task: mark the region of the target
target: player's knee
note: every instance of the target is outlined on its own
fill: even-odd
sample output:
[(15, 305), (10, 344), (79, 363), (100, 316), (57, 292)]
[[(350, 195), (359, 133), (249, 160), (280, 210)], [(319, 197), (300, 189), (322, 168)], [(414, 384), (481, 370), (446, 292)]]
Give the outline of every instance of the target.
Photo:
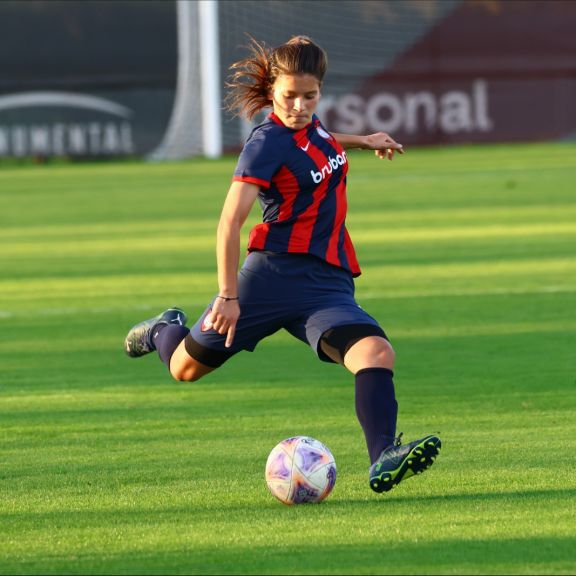
[(377, 336), (370, 336), (356, 342), (350, 349), (345, 357), (345, 366), (354, 373), (365, 368), (387, 368), (393, 371), (395, 360), (395, 353), (393, 347), (387, 339)]
[(320, 342), (323, 352), (335, 361), (345, 364), (345, 359), (349, 356), (350, 350), (354, 351), (353, 356), (364, 355), (372, 356), (373, 361), (377, 362), (381, 359), (387, 362), (393, 361), (394, 352), (386, 337), (385, 333), (379, 326), (371, 324), (353, 324), (340, 326), (327, 330), (322, 336)]
[(170, 372), (174, 379), (178, 381), (185, 382), (194, 382), (200, 380), (207, 372), (201, 369), (197, 365), (193, 364), (187, 365), (170, 365)]
[(378, 341), (373, 344), (374, 348), (373, 355), (375, 362), (381, 365), (387, 367), (392, 367), (394, 364), (396, 356), (395, 352), (392, 346), (388, 340), (379, 337)]

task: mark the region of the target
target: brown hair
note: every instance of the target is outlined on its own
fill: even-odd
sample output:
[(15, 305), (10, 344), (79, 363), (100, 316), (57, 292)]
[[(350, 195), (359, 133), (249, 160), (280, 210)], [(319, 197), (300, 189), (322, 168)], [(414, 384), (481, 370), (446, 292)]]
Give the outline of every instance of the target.
[(251, 42), (249, 48), (251, 52), (249, 57), (236, 62), (230, 66), (231, 74), (226, 85), (230, 90), (226, 97), (226, 108), (239, 116), (244, 116), (250, 119), (263, 108), (270, 106), (269, 93), (279, 75), (298, 75), (309, 74), (315, 77), (321, 85), (327, 68), (327, 56), (323, 49), (306, 36), (295, 36), (284, 44), (274, 49), (268, 48), (263, 42), (259, 42), (250, 36)]

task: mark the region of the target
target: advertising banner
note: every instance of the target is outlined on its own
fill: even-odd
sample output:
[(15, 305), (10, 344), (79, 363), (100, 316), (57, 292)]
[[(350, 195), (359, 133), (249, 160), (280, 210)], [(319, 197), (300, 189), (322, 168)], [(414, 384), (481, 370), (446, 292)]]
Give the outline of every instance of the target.
[[(569, 0), (390, 0), (369, 1), (341, 0), (335, 2), (291, 0), (289, 12), (283, 2), (219, 0), (221, 29), (223, 80), (230, 64), (239, 58), (238, 47), (247, 45), (247, 33), (275, 47), (295, 35), (309, 35), (327, 51), (329, 62), (318, 113), (331, 131), (354, 133), (388, 132), (404, 144), (421, 145), (576, 138), (576, 2)], [(224, 123), (225, 144), (231, 149), (238, 146), (250, 131), (230, 121)], [(273, 23), (283, 22), (280, 28)]]
[(87, 0), (82, 2), (50, 1), (0, 2), (0, 157), (118, 157), (149, 154), (159, 145), (166, 131), (172, 109), (177, 78), (177, 50), (176, 5), (174, 1), (140, 2), (125, 1), (105, 2)]
[(576, 2), (547, 0), (543, 1), (465, 1), (426, 32), (380, 72), (360, 80), (351, 91), (322, 102), (322, 114), (332, 130), (345, 132), (390, 132), (402, 142), (422, 144), (557, 139), (576, 138)]

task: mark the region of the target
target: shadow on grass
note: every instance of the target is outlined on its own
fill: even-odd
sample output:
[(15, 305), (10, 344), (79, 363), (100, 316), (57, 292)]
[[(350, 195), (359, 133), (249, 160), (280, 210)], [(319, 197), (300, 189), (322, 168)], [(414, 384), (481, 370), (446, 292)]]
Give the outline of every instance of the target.
[(379, 539), (360, 544), (356, 542), (327, 544), (309, 540), (304, 533), (298, 545), (273, 546), (264, 544), (255, 546), (227, 544), (224, 548), (218, 545), (197, 547), (183, 544), (179, 546), (159, 546), (153, 549), (147, 548), (136, 540), (127, 544), (130, 549), (115, 552), (113, 547), (101, 551), (87, 550), (63, 555), (53, 552), (40, 558), (28, 558), (20, 563), (15, 559), (0, 561), (0, 572), (15, 574), (35, 573), (52, 574), (334, 574), (573, 574), (576, 567), (573, 551), (573, 539), (565, 537), (542, 537), (482, 539), (436, 539), (432, 541), (389, 541), (383, 529)]
[(233, 501), (204, 501), (200, 498), (193, 501), (186, 500), (186, 504), (170, 505), (159, 502), (138, 504), (137, 499), (132, 499), (132, 506), (110, 507), (98, 510), (88, 508), (72, 510), (64, 509), (50, 511), (0, 512), (0, 524), (5, 530), (11, 525), (18, 528), (41, 528), (47, 526), (57, 526), (63, 528), (82, 528), (93, 527), (158, 525), (167, 522), (174, 524), (186, 523), (190, 526), (207, 521), (225, 521), (243, 523), (256, 515), (259, 521), (281, 524), (287, 520), (295, 522), (302, 520), (328, 520), (335, 518), (349, 519), (354, 513), (360, 519), (371, 513), (377, 514), (380, 520), (383, 506), (389, 514), (408, 513), (417, 510), (433, 510), (440, 502), (456, 510), (459, 506), (474, 507), (478, 504), (486, 505), (491, 503), (497, 505), (513, 503), (527, 505), (532, 501), (541, 503), (553, 500), (572, 503), (576, 498), (576, 489), (562, 489), (517, 491), (511, 492), (415, 496), (371, 495), (364, 499), (329, 499), (319, 504), (287, 506), (281, 504), (265, 493), (265, 502), (243, 500), (240, 496)]

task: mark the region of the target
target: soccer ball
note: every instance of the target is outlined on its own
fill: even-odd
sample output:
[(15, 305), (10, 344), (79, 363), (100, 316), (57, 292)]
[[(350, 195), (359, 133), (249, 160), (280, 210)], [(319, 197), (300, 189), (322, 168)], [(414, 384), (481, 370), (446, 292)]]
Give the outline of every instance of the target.
[(282, 441), (276, 445), (269, 455), (266, 465), (265, 476), (268, 487), (273, 495), (282, 502), (288, 505), (306, 503), (313, 503), (322, 502), (331, 492), (336, 482), (336, 466), (334, 458), (330, 450), (321, 442), (313, 438), (305, 436), (296, 436)]

